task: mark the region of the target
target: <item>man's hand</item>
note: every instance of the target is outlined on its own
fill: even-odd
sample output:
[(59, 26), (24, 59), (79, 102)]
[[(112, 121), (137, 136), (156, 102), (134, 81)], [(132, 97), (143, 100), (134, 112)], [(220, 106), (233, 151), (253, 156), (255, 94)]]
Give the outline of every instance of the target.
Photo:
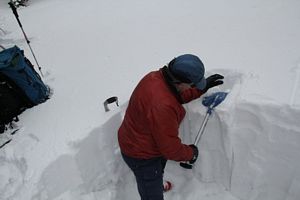
[(180, 166), (187, 169), (192, 169), (193, 167), (193, 165), (191, 164), (195, 163), (198, 157), (198, 150), (197, 146), (194, 145), (194, 144), (190, 144), (192, 145), (188, 145), (192, 148), (193, 152), (193, 156), (191, 160), (190, 161), (180, 162)]
[(224, 76), (223, 76), (219, 74), (215, 74), (213, 75), (212, 75), (207, 78), (206, 79), (206, 87), (202, 90), (205, 92), (209, 89), (216, 86), (223, 84), (223, 80), (220, 79), (224, 79)]
[(198, 157), (198, 153), (199, 155), (197, 146), (193, 145), (195, 144), (190, 144), (192, 145), (188, 145), (193, 149), (193, 158), (188, 162), (191, 164), (195, 163)]

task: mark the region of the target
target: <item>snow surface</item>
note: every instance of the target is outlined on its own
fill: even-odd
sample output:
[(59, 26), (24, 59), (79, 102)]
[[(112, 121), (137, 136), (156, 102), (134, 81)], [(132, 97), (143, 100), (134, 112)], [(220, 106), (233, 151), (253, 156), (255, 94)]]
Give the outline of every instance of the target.
[[(45, 75), (44, 80), (54, 91), (52, 98), (45, 103), (24, 112), (17, 125), (21, 128), (10, 143), (0, 151), (0, 200), (108, 200), (139, 199), (133, 175), (121, 159), (116, 137), (116, 133), (125, 111), (127, 102), (133, 89), (142, 76), (148, 72), (159, 68), (174, 57), (184, 53), (193, 53), (200, 56), (207, 69), (206, 75), (218, 72), (225, 75), (225, 84), (211, 91), (226, 91), (230, 92), (226, 100), (218, 107), (209, 121), (205, 132), (199, 144), (199, 159), (193, 170), (185, 170), (172, 161), (168, 161), (165, 177), (174, 183), (176, 188), (165, 194), (165, 199), (208, 200), (298, 200), (300, 196), (300, 126), (298, 122), (300, 118), (300, 50), (300, 0), (241, 0), (183, 1), (177, 0), (153, 1), (130, 0), (124, 1), (84, 0), (31, 0), (29, 7), (19, 9), (19, 16)], [(0, 44), (7, 47), (17, 44), (24, 49), (27, 56), (33, 61), (20, 29), (6, 1), (0, 1)], [(199, 99), (186, 105), (187, 115), (183, 122), (180, 130), (182, 139), (185, 143), (192, 143), (206, 112)], [(110, 105), (111, 112), (105, 112), (103, 106), (105, 99), (115, 95), (119, 97), (120, 107)]]

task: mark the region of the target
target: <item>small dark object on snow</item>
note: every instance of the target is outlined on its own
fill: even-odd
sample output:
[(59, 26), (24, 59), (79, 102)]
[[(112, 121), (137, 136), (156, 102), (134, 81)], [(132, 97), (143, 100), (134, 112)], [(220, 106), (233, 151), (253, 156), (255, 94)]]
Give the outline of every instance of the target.
[(0, 148), (4, 147), (5, 145), (11, 142), (11, 139), (8, 140), (4, 143), (1, 145), (0, 144)]
[(108, 104), (110, 104), (116, 102), (116, 105), (119, 106), (118, 103), (118, 97), (114, 96), (112, 97), (111, 97), (105, 100), (104, 105), (105, 112), (108, 112), (109, 111)]

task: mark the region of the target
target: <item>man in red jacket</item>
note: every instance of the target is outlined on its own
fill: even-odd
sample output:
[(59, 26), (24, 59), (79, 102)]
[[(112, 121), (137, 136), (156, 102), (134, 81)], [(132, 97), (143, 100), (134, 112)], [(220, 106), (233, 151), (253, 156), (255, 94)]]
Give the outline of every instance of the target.
[(167, 160), (182, 161), (187, 161), (191, 164), (195, 162), (198, 156), (198, 150), (196, 146), (183, 144), (178, 136), (178, 131), (180, 124), (184, 117), (186, 112), (182, 104), (187, 103), (199, 97), (206, 92), (209, 88), (222, 84), (223, 75), (216, 74), (205, 79), (204, 75), (205, 71), (203, 64), (197, 56), (189, 54), (185, 54), (173, 59), (170, 63), (159, 70), (148, 73), (138, 84), (132, 94), (129, 103), (125, 116), (118, 132), (118, 139), (123, 158), (126, 163), (133, 172), (136, 178), (139, 193), (142, 200), (163, 200), (163, 173)]

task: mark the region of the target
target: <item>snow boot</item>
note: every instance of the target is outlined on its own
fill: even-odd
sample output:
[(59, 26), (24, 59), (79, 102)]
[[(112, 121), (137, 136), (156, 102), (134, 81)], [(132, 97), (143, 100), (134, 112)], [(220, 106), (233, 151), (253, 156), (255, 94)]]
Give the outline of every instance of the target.
[(163, 184), (163, 191), (166, 192), (170, 191), (173, 187), (172, 183), (169, 181), (164, 181)]

